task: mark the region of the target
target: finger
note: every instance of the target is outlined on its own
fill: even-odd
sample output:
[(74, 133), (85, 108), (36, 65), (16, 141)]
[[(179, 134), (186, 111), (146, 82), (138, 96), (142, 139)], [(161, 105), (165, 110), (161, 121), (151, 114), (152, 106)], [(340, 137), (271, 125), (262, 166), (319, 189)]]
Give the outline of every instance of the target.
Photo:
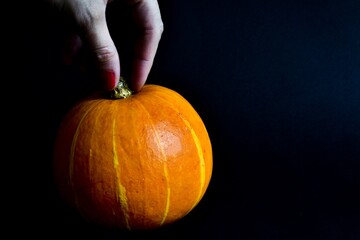
[(110, 35), (108, 27), (106, 22), (105, 15), (105, 9), (101, 14), (95, 15), (91, 22), (93, 24), (84, 25), (82, 32), (82, 38), (83, 42), (87, 45), (94, 56), (95, 61), (95, 65), (97, 69), (101, 83), (105, 89), (111, 90), (111, 89), (115, 88), (118, 83), (120, 76), (120, 61), (118, 53), (115, 45)]
[(158, 39), (156, 34), (152, 33), (145, 33), (147, 34), (138, 39), (136, 45), (135, 50), (135, 54), (133, 62), (131, 82), (133, 90), (136, 91), (140, 91), (146, 81), (152, 67), (154, 59), (158, 46), (159, 39)]
[(136, 6), (134, 12), (134, 17), (137, 23), (140, 28), (141, 32), (139, 36), (136, 40), (135, 47), (135, 51), (132, 70), (131, 84), (133, 91), (140, 91), (146, 81), (150, 71), (151, 70), (158, 46), (163, 30), (163, 24), (158, 4), (156, 0), (150, 0), (146, 1), (140, 1)]

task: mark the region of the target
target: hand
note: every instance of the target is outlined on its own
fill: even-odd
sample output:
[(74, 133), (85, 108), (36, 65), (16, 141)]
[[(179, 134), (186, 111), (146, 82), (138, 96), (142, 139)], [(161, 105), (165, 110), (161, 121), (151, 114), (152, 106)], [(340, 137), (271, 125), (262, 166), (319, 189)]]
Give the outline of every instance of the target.
[[(67, 16), (76, 27), (76, 36), (72, 37), (68, 44), (68, 60), (71, 60), (79, 51), (83, 45), (87, 45), (92, 53), (95, 57), (95, 64), (104, 87), (109, 90), (113, 89), (118, 83), (120, 76), (120, 59), (115, 45), (110, 35), (106, 20), (106, 16), (105, 12), (107, 5), (112, 0), (48, 0), (58, 9)], [(140, 91), (145, 83), (152, 66), (153, 62), (163, 30), (163, 25), (157, 0), (121, 0), (125, 3), (129, 5), (132, 12), (133, 20), (138, 27), (142, 34), (136, 39), (135, 46), (130, 83), (132, 88), (135, 92)]]

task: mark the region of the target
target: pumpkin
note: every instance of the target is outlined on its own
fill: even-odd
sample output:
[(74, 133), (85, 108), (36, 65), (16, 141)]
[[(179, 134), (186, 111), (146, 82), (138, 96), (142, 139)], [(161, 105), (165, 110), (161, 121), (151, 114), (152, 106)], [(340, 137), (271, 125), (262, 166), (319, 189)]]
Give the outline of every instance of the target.
[(152, 84), (146, 84), (141, 91), (132, 94), (125, 82), (120, 81), (119, 87), (114, 90), (110, 99), (98, 94), (81, 100), (67, 112), (60, 124), (55, 140), (53, 165), (54, 177), (60, 196), (83, 216), (88, 221), (105, 226), (131, 230), (158, 228), (174, 222), (184, 217), (196, 206), (203, 197), (208, 187), (211, 178), (213, 164), (211, 142), (206, 128), (200, 116), (188, 101), (178, 93), (168, 88)]

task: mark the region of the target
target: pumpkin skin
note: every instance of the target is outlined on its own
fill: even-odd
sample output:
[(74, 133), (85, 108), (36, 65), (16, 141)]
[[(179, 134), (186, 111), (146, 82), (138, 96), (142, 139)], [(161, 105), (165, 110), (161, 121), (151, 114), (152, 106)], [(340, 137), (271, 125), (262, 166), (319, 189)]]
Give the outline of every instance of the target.
[(105, 226), (131, 230), (142, 229), (154, 229), (179, 220), (191, 211), (203, 197), (208, 187), (211, 178), (213, 165), (211, 142), (206, 128), (201, 118), (189, 102), (177, 92), (162, 86), (147, 84), (137, 93), (123, 99), (107, 99), (97, 96), (82, 100), (69, 111), (61, 123), (56, 138), (54, 152), (54, 176), (60, 195), (83, 216), (90, 221)]

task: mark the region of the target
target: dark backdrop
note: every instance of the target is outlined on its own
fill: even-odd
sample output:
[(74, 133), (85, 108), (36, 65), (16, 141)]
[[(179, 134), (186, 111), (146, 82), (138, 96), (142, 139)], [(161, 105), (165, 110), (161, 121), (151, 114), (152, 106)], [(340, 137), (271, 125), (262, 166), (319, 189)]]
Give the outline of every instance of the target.
[[(176, 90), (189, 100), (204, 120), (213, 144), (214, 168), (209, 188), (199, 205), (179, 222), (160, 230), (143, 233), (129, 233), (106, 230), (89, 225), (62, 203), (54, 189), (51, 174), (51, 152), (56, 130), (61, 118), (74, 102), (89, 93), (94, 87), (92, 75), (83, 73), (77, 68), (64, 65), (60, 62), (62, 38), (66, 28), (56, 14), (40, 4), (30, 3), (16, 7), (18, 15), (12, 33), (6, 36), (14, 45), (10, 45), (11, 58), (6, 60), (12, 67), (8, 76), (12, 87), (3, 89), (9, 96), (3, 105), (10, 109), (10, 125), (5, 125), (5, 130), (14, 129), (7, 139), (6, 148), (11, 152), (6, 158), (12, 167), (3, 170), (12, 177), (5, 185), (10, 186), (10, 193), (5, 196), (11, 203), (9, 222), (16, 224), (13, 232), (52, 239), (56, 236), (67, 240), (71, 236), (104, 239), (185, 239), (193, 238), (212, 239), (360, 239), (360, 231), (360, 2), (355, 0), (332, 1), (308, 0), (279, 1), (243, 0), (172, 1), (160, 0), (160, 4), (165, 28), (148, 82), (160, 84)], [(127, 44), (131, 43), (131, 34), (127, 32), (123, 21), (125, 13), (116, 4), (107, 10), (110, 30), (121, 54), (123, 74), (128, 74), (129, 54)]]

